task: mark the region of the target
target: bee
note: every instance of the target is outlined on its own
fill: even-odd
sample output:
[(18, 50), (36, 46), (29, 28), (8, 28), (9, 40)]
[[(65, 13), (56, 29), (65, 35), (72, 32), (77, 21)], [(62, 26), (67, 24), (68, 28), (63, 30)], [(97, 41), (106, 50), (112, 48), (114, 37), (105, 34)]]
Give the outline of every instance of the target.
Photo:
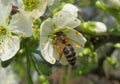
[(61, 31), (57, 32), (55, 34), (55, 43), (56, 49), (59, 55), (59, 61), (60, 61), (63, 55), (64, 55), (67, 61), (70, 65), (74, 65), (76, 62), (76, 54), (72, 45), (70, 42), (70, 39)]

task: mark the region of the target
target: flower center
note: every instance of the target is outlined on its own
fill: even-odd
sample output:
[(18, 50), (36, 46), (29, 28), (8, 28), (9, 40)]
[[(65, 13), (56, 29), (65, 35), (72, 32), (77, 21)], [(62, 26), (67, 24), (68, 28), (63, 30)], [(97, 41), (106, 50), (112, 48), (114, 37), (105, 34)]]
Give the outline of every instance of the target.
[(30, 11), (34, 10), (35, 9), (40, 7), (40, 1), (38, 0), (23, 0), (25, 6), (25, 10)]
[(6, 37), (10, 36), (10, 31), (8, 27), (4, 25), (0, 25), (0, 45)]
[(48, 35), (49, 40), (54, 43), (55, 37), (56, 37), (56, 33), (61, 32), (63, 32), (65, 34), (69, 32), (70, 30), (71, 32), (71, 28), (69, 27), (58, 27), (60, 28), (56, 28), (49, 34), (51, 35)]

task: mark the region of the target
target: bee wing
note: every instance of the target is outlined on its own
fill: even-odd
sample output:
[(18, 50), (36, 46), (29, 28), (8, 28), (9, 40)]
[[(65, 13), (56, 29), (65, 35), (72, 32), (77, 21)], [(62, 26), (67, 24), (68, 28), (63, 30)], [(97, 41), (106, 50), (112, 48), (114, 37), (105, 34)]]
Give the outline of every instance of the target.
[(60, 58), (62, 59), (59, 61), (62, 65), (67, 65), (68, 63), (68, 62), (64, 55)]
[[(63, 55), (63, 52), (62, 52), (61, 57), (57, 50), (56, 50), (56, 48), (54, 48), (54, 55), (53, 55), (55, 59), (57, 59), (62, 65), (67, 65), (68, 63), (64, 55)], [(55, 46), (56, 47), (56, 46)]]
[(77, 31), (73, 29), (70, 29), (72, 30), (68, 32), (70, 33), (66, 33), (66, 35), (72, 44), (75, 50), (76, 54), (78, 54), (84, 47), (86, 40), (82, 35), (83, 34), (81, 34)]

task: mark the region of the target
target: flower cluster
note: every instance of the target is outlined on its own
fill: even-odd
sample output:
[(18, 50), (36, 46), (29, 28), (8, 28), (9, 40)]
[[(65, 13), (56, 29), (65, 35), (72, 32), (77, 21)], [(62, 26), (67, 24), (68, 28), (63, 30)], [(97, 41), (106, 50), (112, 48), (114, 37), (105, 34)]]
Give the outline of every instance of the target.
[[(67, 59), (65, 56), (65, 53), (68, 52), (63, 49), (66, 48), (69, 44), (69, 48), (72, 47), (70, 51), (72, 52), (72, 50), (75, 57), (79, 55), (79, 51), (80, 53), (83, 49), (86, 42), (86, 38), (79, 32), (74, 28), (78, 27), (82, 27), (81, 31), (82, 30), (83, 30), (87, 31), (88, 29), (93, 30), (97, 33), (106, 32), (106, 27), (103, 23), (99, 22), (85, 22), (81, 23), (81, 20), (78, 19), (78, 13), (79, 9), (75, 6), (71, 4), (66, 4), (60, 9), (54, 14), (53, 14), (52, 18), (48, 18), (40, 24), (40, 45), (41, 53), (44, 59), (50, 63), (53, 64), (58, 60), (61, 64), (65, 65), (68, 64), (71, 59)], [(54, 2), (56, 0), (15, 0), (18, 2), (13, 2), (13, 0), (0, 0), (0, 58), (3, 62), (4, 61), (11, 59), (17, 52), (20, 48), (20, 37), (28, 37), (32, 36), (33, 32), (32, 30), (33, 24), (33, 19), (35, 20), (37, 19), (44, 14), (47, 7), (47, 6), (51, 6)], [(18, 12), (15, 14), (11, 15), (11, 13), (13, 5), (16, 5), (18, 8)], [(62, 33), (62, 35), (59, 35), (59, 33)]]
[(6, 60), (10, 59), (16, 54), (20, 47), (20, 43), (19, 36), (26, 37), (28, 37), (32, 35), (32, 23), (31, 19), (25, 16), (25, 12), (22, 12), (22, 11), (12, 16), (11, 19), (9, 18), (10, 14), (13, 4), (14, 3), (10, 0), (0, 0), (0, 58), (2, 61), (6, 61)]

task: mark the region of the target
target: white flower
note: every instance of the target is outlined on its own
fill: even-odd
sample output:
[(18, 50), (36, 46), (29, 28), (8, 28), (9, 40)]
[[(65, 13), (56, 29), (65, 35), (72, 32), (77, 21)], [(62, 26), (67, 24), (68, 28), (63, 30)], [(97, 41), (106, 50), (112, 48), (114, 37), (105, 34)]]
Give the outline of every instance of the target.
[(10, 59), (16, 54), (20, 47), (20, 41), (18, 36), (17, 35), (23, 36), (24, 37), (28, 37), (32, 35), (32, 21), (28, 18), (25, 16), (24, 12), (20, 11), (22, 12), (16, 14), (12, 16), (11, 20), (9, 20), (9, 15), (11, 11), (12, 5), (12, 4), (11, 0), (0, 0), (0, 58), (2, 61), (6, 61), (6, 60)]
[(98, 33), (102, 33), (107, 31), (107, 28), (105, 24), (101, 22), (95, 22), (96, 26), (95, 27), (95, 31)]
[(52, 5), (54, 2), (54, 0), (18, 0), (18, 6), (19, 10), (25, 10), (28, 14), (30, 16), (36, 19), (43, 15), (46, 9), (46, 7)]
[[(79, 32), (72, 28), (78, 27), (76, 26), (80, 25), (81, 21), (74, 16), (74, 15), (67, 11), (61, 11), (57, 13), (52, 17), (54, 18), (49, 18), (41, 24), (40, 31), (40, 41), (41, 53), (46, 61), (47, 61), (52, 64), (53, 64), (57, 61), (55, 60), (59, 60), (59, 58), (60, 58), (58, 53), (55, 47), (57, 46), (54, 44), (55, 40), (55, 34), (56, 32), (60, 32), (60, 31), (64, 33), (69, 39), (70, 37), (70, 42), (74, 48), (77, 56), (78, 54), (83, 48), (86, 41), (86, 40)], [(65, 56), (63, 55), (60, 61), (60, 63), (64, 65), (68, 64), (68, 62), (66, 60)]]
[(79, 10), (77, 7), (71, 4), (65, 4), (63, 8), (62, 7), (62, 11), (67, 11), (72, 14), (73, 14), (73, 16), (77, 17), (78, 14), (77, 14)]

